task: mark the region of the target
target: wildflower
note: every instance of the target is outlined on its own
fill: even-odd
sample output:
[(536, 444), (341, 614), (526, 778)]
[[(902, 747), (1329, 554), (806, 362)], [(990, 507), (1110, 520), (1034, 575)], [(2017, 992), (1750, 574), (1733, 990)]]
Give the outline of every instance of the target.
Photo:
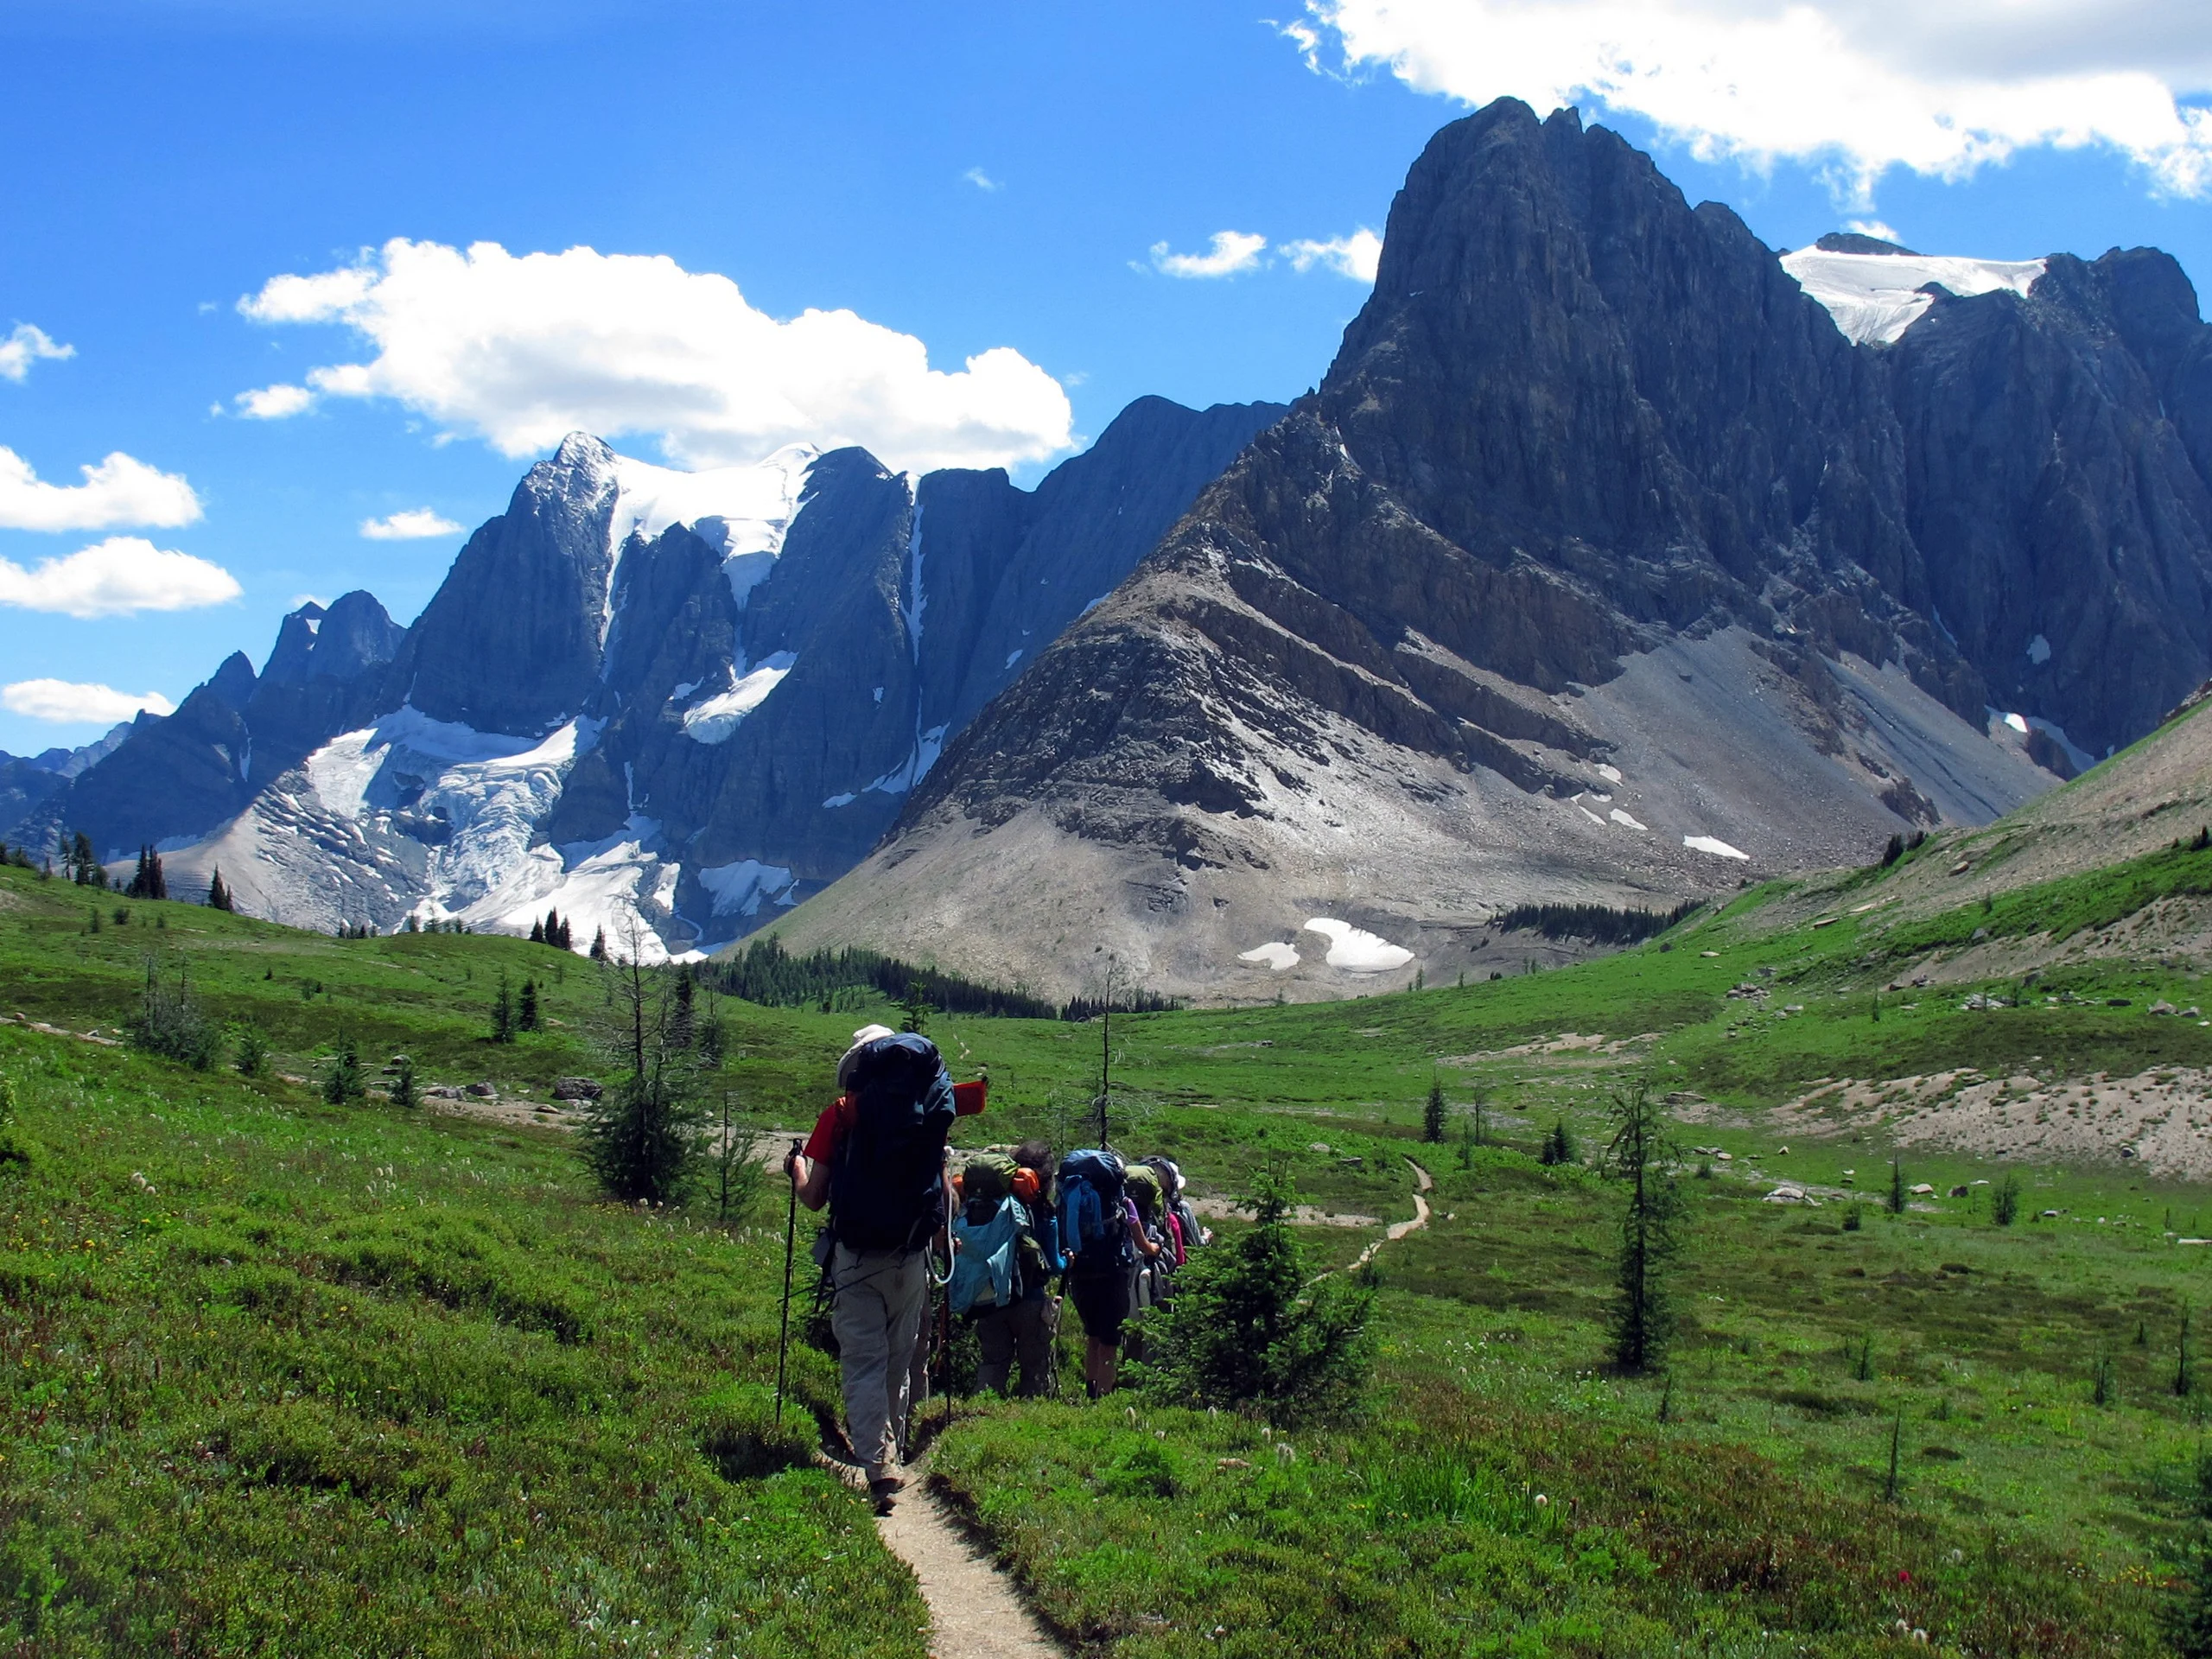
[(1542, 1493), (1539, 1493), (1535, 1496), (1534, 1505), (1540, 1510), (1548, 1507), (1548, 1498), (1547, 1495)]

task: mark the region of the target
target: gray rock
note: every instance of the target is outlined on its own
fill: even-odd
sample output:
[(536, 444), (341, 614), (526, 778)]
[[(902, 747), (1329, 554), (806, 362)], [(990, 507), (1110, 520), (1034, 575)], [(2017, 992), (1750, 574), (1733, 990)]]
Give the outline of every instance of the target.
[(578, 1077), (569, 1077), (557, 1079), (552, 1089), (553, 1098), (561, 1101), (596, 1101), (603, 1096), (603, 1086), (594, 1079)]

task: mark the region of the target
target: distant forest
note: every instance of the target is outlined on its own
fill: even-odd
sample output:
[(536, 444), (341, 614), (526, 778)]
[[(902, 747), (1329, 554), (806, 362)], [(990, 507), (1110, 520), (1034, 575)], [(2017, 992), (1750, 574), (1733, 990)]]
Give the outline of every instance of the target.
[(855, 991), (872, 991), (898, 1003), (918, 998), (930, 1007), (951, 1013), (982, 1016), (1084, 1020), (1104, 1013), (1165, 1012), (1180, 1006), (1176, 1001), (1140, 990), (1117, 994), (1110, 1000), (1079, 997), (1062, 1006), (1022, 991), (1005, 989), (864, 949), (824, 950), (794, 957), (776, 939), (758, 940), (713, 969), (713, 982), (721, 993), (769, 1007), (839, 1006)]
[(1495, 917), (1491, 925), (1503, 931), (1534, 931), (1551, 940), (1580, 939), (1599, 944), (1627, 944), (1664, 932), (1700, 908), (1701, 901), (1691, 900), (1663, 912), (1643, 908), (1619, 908), (1592, 904), (1543, 904), (1516, 906)]

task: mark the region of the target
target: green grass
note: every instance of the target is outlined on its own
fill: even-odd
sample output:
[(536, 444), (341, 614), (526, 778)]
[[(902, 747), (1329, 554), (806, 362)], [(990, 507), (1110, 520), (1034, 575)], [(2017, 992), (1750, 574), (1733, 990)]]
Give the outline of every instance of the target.
[[(1640, 947), (1571, 970), (1324, 1005), (1185, 1011), (1113, 1021), (1115, 1143), (1177, 1156), (1202, 1192), (1237, 1195), (1268, 1160), (1322, 1209), (1395, 1221), (1412, 1215), (1411, 1154), (1436, 1175), (1433, 1223), (1380, 1255), (1383, 1356), (1374, 1414), (1281, 1453), (1246, 1421), (1073, 1402), (963, 1409), (937, 1454), (945, 1486), (1058, 1627), (1102, 1653), (1886, 1652), (1900, 1616), (1961, 1654), (2145, 1653), (2173, 1477), (2199, 1445), (2202, 1395), (2171, 1390), (2182, 1311), (2212, 1304), (2212, 1257), (2163, 1238), (2212, 1230), (2206, 1190), (2115, 1166), (2026, 1169), (2028, 1222), (1994, 1229), (1983, 1200), (1943, 1200), (1901, 1217), (1764, 1205), (1745, 1172), (1874, 1189), (1891, 1149), (1867, 1129), (1779, 1149), (1761, 1114), (1822, 1079), (1975, 1070), (2051, 1077), (2212, 1063), (2212, 1032), (2144, 1010), (2204, 995), (2187, 971), (2113, 957), (2048, 974), (2026, 1007), (1966, 1011), (1964, 985), (1873, 997), (1982, 927), (2101, 926), (2191, 871), (2168, 855), (1920, 923), (1776, 924), (1879, 899), (1882, 872), (1758, 888)], [(607, 1001), (591, 966), (517, 941), (435, 935), (338, 942), (185, 906), (103, 900), (96, 934), (82, 893), (0, 871), (0, 1012), (110, 1033), (130, 1020), (149, 954), (224, 1020), (269, 1033), (272, 1073), (252, 1081), (0, 1025), (0, 1072), (16, 1083), (31, 1162), (0, 1162), (0, 1631), (22, 1653), (199, 1652), (919, 1653), (925, 1611), (849, 1492), (747, 1439), (773, 1361), (780, 1217), (622, 1211), (596, 1202), (565, 1135), (366, 1103), (327, 1108), (306, 1078), (343, 1036), (375, 1067), (404, 1052), (424, 1084), (484, 1079), (532, 1099), (566, 1073), (607, 1074), (593, 1037)], [(1694, 1182), (1672, 1388), (1604, 1370), (1613, 1192), (1586, 1168), (1541, 1169), (1527, 1154), (1555, 1116), (1593, 1145), (1607, 1096), (1636, 1072), (1726, 1109), (1684, 1136), (1737, 1154), (1718, 1179)], [(1087, 1141), (1100, 1027), (936, 1016), (930, 1027), (960, 1075), (989, 1065), (993, 1107), (959, 1139)], [(835, 1058), (867, 1014), (725, 1005), (728, 1087), (747, 1125), (802, 1128), (823, 1103)], [(1456, 1109), (1483, 1089), (1497, 1147), (1421, 1146), (1421, 1099), (1439, 1075)], [(538, 977), (551, 1028), (508, 1046), (486, 1039), (500, 970)], [(1914, 1149), (1907, 1178), (1949, 1187), (2003, 1173), (1994, 1160)], [(1327, 1226), (1300, 1235), (1315, 1268), (1348, 1264), (1374, 1230)], [(800, 1349), (799, 1395), (809, 1411), (834, 1410), (831, 1362)], [(1902, 1413), (1899, 1501), (1884, 1502), (1890, 1431)], [(1725, 995), (1746, 980), (1771, 988), (1764, 1007)], [(2088, 1403), (2105, 1360), (2118, 1397)]]
[[(734, 1380), (772, 1378), (780, 1237), (594, 1204), (562, 1138), (308, 1102), (302, 1090), (264, 1087), (0, 1027), (0, 1073), (14, 1081), (33, 1161), (0, 1166), (0, 1640), (19, 1653), (365, 1654), (604, 1653), (920, 1654), (925, 1614), (911, 1578), (881, 1550), (860, 1499), (811, 1467), (732, 1482), (702, 1450), (707, 1400)], [(833, 1407), (834, 1370), (822, 1355), (801, 1351), (799, 1414)]]

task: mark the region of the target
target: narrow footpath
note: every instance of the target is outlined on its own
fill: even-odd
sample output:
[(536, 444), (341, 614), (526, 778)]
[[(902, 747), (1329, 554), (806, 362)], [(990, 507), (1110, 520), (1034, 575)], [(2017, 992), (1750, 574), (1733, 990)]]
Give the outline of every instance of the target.
[(921, 1464), (907, 1466), (907, 1486), (889, 1516), (878, 1518), (876, 1525), (885, 1545), (913, 1570), (932, 1618), (929, 1649), (933, 1659), (1063, 1659), (1063, 1649), (1049, 1637), (1004, 1573), (972, 1543), (942, 1500), (926, 1488), (926, 1457)]
[(1428, 1224), (1431, 1213), (1426, 1194), (1433, 1189), (1432, 1174), (1414, 1160), (1408, 1157), (1404, 1160), (1413, 1170), (1417, 1183), (1414, 1199), (1416, 1213), (1409, 1219), (1392, 1224), (1386, 1228), (1383, 1236), (1370, 1243), (1357, 1259), (1353, 1268), (1364, 1267), (1387, 1243), (1395, 1242)]
[[(1065, 1650), (1049, 1636), (1003, 1571), (974, 1544), (946, 1504), (927, 1488), (927, 1453), (906, 1468), (907, 1484), (891, 1514), (876, 1521), (884, 1545), (913, 1570), (931, 1618), (929, 1650), (933, 1659), (1065, 1659)], [(1368, 1262), (1385, 1243), (1395, 1242), (1428, 1224), (1431, 1211), (1426, 1196), (1434, 1185), (1429, 1171), (1408, 1157), (1416, 1181), (1414, 1217), (1390, 1224), (1360, 1255), (1358, 1264)], [(859, 1472), (834, 1465), (849, 1480)]]

